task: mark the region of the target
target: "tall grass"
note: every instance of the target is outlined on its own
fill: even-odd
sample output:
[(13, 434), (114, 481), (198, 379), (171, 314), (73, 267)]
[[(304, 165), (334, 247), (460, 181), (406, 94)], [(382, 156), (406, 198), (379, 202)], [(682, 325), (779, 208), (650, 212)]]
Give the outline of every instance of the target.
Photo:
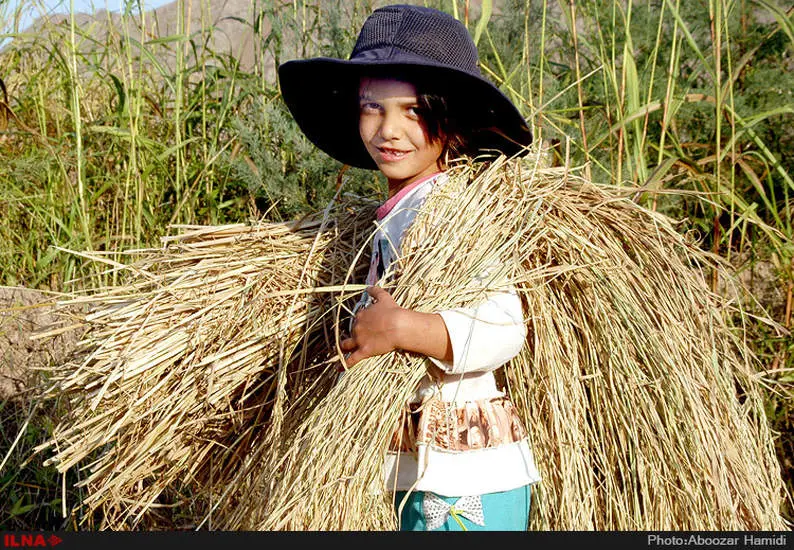
[[(342, 167), (320, 153), (300, 134), (280, 99), (274, 66), (289, 59), (315, 55), (348, 56), (363, 19), (382, 1), (255, 0), (237, 24), (235, 33), (251, 33), (251, 63), (214, 45), (225, 25), (209, 0), (177, 0), (175, 13), (180, 14), (170, 27), (141, 0), (127, 0), (121, 11), (88, 22), (72, 11), (63, 21), (39, 22), (34, 33), (18, 28), (21, 11), (0, 7), (0, 43), (10, 40), (0, 54), (0, 75), (8, 89), (9, 124), (0, 134), (0, 238), (5, 244), (0, 259), (0, 284), (59, 289), (108, 281), (118, 275), (102, 273), (63, 249), (104, 251), (112, 262), (123, 250), (153, 245), (171, 223), (226, 223), (267, 212), (275, 219), (293, 217), (326, 204)], [(688, 228), (699, 233), (703, 247), (726, 257), (751, 274), (764, 265), (769, 269), (762, 288), (771, 315), (790, 327), (794, 300), (791, 195), (794, 190), (794, 36), (793, 9), (776, 0), (632, 1), (430, 0), (420, 3), (448, 11), (463, 21), (477, 40), (484, 73), (500, 85), (533, 124), (537, 138), (556, 144), (560, 158), (569, 150), (574, 162), (586, 162), (595, 182), (642, 185), (637, 201), (688, 221)], [(769, 366), (769, 417), (786, 433), (791, 420), (792, 338), (773, 335), (759, 325), (750, 336)], [(350, 169), (344, 175), (353, 189), (375, 196), (384, 189), (378, 175)], [(789, 433), (780, 436), (781, 457), (793, 451)]]
[[(791, 325), (793, 260), (791, 214), (794, 131), (794, 79), (791, 75), (794, 34), (792, 30), (793, 8), (766, 1), (709, 0), (700, 4), (666, 0), (655, 2), (534, 2), (518, 0), (508, 3), (503, 13), (523, 13), (525, 17), (505, 17), (492, 21), (490, 48), (485, 50), (485, 70), (523, 104), (542, 138), (569, 142), (575, 159), (590, 164), (595, 181), (639, 185), (646, 191), (636, 198), (644, 204), (689, 221), (688, 227), (700, 234), (702, 247), (729, 259), (751, 279), (760, 266), (766, 269), (766, 280), (757, 285), (768, 311), (787, 328)], [(781, 434), (778, 449), (785, 465), (792, 450), (791, 417), (792, 375), (791, 336), (773, 335), (761, 325), (750, 328), (757, 349), (766, 360), (770, 419)], [(718, 290), (721, 284), (714, 272), (711, 285)], [(509, 47), (522, 37), (525, 48)]]
[[(67, 28), (58, 23), (42, 23), (37, 33), (8, 33), (14, 40), (3, 52), (0, 71), (11, 92), (10, 105), (19, 121), (4, 133), (0, 171), (0, 208), (10, 210), (0, 234), (16, 253), (3, 255), (0, 265), (0, 283), (59, 287), (67, 281), (91, 275), (87, 266), (52, 246), (74, 249), (94, 248), (110, 252), (153, 244), (169, 223), (220, 223), (245, 219), (254, 205), (264, 212), (282, 199), (264, 192), (252, 178), (240, 179), (246, 165), (263, 179), (289, 179), (294, 158), (282, 158), (279, 174), (265, 173), (250, 160), (256, 152), (243, 149), (236, 128), (241, 120), (261, 120), (279, 106), (278, 88), (274, 78), (263, 66), (244, 67), (228, 52), (209, 49), (219, 23), (208, 2), (178, 2), (175, 34), (136, 0), (129, 0), (120, 14), (108, 14), (89, 24), (75, 14), (67, 15)], [(260, 41), (251, 57), (260, 60), (320, 52), (302, 36), (324, 39), (317, 26), (329, 14), (308, 3), (280, 12), (272, 3), (263, 3), (236, 26), (236, 33), (257, 28), (246, 21), (269, 21), (280, 36)], [(281, 185), (292, 194), (304, 194), (281, 212), (285, 217), (318, 205), (333, 186), (297, 189), (291, 180)], [(265, 141), (299, 139), (296, 125), (290, 124), (260, 138)], [(308, 143), (304, 148), (327, 173), (338, 171), (339, 166), (309, 150)], [(343, 48), (352, 47), (353, 30), (344, 35), (338, 27), (327, 31), (336, 41), (347, 39)], [(190, 16), (199, 11), (201, 28), (191, 28)], [(354, 174), (361, 182), (374, 183), (370, 174)], [(291, 44), (304, 44), (299, 53)], [(365, 14), (357, 6), (359, 20)]]

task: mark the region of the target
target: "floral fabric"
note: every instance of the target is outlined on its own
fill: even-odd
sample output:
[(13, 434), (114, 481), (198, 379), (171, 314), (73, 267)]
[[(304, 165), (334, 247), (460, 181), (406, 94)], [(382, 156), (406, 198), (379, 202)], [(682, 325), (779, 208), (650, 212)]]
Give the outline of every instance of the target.
[(512, 402), (503, 397), (471, 401), (460, 405), (435, 398), (429, 400), (418, 406), (412, 406), (407, 410), (401, 428), (396, 429), (389, 450), (396, 452), (416, 452), (419, 444), (425, 444), (448, 451), (467, 451), (494, 447), (523, 440), (528, 436)]

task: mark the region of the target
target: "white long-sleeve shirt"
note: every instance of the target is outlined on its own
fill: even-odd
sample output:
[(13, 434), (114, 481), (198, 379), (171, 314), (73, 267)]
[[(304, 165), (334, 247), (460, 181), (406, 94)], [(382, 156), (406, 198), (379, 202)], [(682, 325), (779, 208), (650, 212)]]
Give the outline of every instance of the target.
[[(508, 362), (520, 352), (525, 342), (526, 334), (521, 301), (515, 291), (491, 292), (484, 301), (472, 307), (452, 309), (438, 312), (443, 319), (452, 344), (453, 360), (449, 364), (430, 358), (444, 372), (441, 381), (424, 378), (411, 400), (412, 404), (433, 402), (436, 410), (419, 422), (424, 434), (419, 436), (412, 451), (390, 452), (385, 463), (386, 487), (398, 490), (417, 489), (448, 496), (475, 495), (509, 490), (540, 480), (523, 426), (504, 392), (497, 387), (493, 371)], [(379, 228), (373, 237), (370, 269), (366, 281), (367, 285), (375, 285), (398, 256), (404, 233), (413, 222), (428, 194), (448, 180), (446, 174), (441, 173), (403, 189), (379, 208), (377, 213)], [(437, 435), (441, 416), (456, 416), (455, 437)], [(366, 305), (370, 299), (365, 293), (358, 307)]]

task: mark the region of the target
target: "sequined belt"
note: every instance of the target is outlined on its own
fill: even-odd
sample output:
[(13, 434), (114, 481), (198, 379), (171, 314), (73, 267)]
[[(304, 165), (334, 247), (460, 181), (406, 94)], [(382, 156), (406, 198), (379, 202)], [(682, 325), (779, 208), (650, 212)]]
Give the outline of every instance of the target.
[(494, 447), (519, 441), (526, 437), (526, 430), (512, 402), (507, 397), (497, 397), (458, 404), (433, 398), (419, 405), (412, 405), (406, 408), (401, 425), (392, 436), (390, 450), (394, 452), (415, 452), (418, 444), (425, 444), (448, 451), (464, 451)]

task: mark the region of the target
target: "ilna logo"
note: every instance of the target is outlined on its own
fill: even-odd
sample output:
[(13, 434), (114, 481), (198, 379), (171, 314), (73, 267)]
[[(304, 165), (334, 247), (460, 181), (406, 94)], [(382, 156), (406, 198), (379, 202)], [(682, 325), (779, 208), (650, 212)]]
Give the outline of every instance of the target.
[(53, 547), (62, 542), (62, 539), (53, 534), (47, 537), (42, 534), (4, 534), (3, 539), (5, 548), (18, 548)]

